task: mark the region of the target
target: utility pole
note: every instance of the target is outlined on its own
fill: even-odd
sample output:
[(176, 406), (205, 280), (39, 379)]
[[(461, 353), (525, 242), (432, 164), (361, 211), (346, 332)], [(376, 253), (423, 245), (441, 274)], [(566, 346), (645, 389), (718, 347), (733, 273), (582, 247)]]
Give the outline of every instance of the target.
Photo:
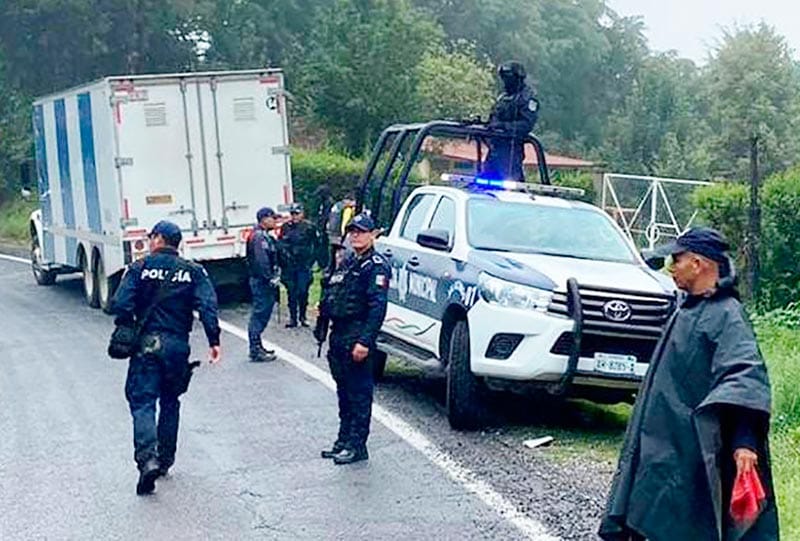
[(758, 155), (758, 147), (759, 137), (757, 133), (750, 136), (750, 167), (751, 171), (750, 186), (750, 201), (747, 252), (748, 274), (750, 295), (752, 300), (758, 300), (760, 289), (759, 285), (760, 277), (760, 260), (761, 212), (759, 195), (760, 191), (760, 185)]

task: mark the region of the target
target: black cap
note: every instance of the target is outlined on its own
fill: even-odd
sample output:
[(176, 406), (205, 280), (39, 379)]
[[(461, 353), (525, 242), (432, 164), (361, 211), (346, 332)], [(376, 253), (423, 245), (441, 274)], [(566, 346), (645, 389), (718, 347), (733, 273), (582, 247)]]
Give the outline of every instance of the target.
[(718, 263), (723, 264), (727, 263), (728, 257), (726, 252), (730, 249), (730, 245), (721, 233), (711, 228), (703, 227), (696, 227), (686, 231), (673, 241), (654, 250), (654, 255), (662, 257), (687, 252), (691, 252), (708, 258)]
[(174, 223), (164, 220), (162, 220), (155, 224), (149, 234), (150, 238), (156, 235), (161, 235), (168, 244), (174, 247), (178, 247), (182, 239), (182, 234), (178, 225)]
[(272, 208), (268, 207), (263, 207), (257, 212), (256, 216), (258, 222), (265, 218), (274, 217), (276, 214)]
[(290, 213), (294, 214), (296, 213), (300, 213), (304, 212), (304, 206), (300, 203), (293, 203), (290, 207)]
[(357, 229), (361, 231), (373, 231), (375, 228), (375, 224), (372, 218), (368, 214), (364, 213), (361, 213), (356, 216), (348, 223), (346, 227), (346, 231), (350, 231), (354, 229)]

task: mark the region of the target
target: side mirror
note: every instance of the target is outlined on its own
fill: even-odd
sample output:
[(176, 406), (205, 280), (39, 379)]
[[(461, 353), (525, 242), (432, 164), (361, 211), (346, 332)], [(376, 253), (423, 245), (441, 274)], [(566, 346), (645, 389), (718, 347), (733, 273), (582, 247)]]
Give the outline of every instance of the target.
[(417, 235), (416, 242), (421, 246), (432, 249), (442, 251), (448, 251), (450, 248), (450, 236), (448, 231), (441, 229), (430, 229), (421, 232)]
[(656, 255), (650, 250), (644, 249), (640, 254), (643, 259), (648, 267), (655, 271), (659, 271), (664, 268), (666, 260), (663, 256)]

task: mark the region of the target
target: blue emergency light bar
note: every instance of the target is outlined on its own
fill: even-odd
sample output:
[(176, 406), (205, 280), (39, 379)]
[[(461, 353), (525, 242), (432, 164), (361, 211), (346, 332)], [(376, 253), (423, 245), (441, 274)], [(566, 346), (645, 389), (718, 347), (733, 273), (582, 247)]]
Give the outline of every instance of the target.
[(549, 185), (536, 184), (516, 181), (486, 178), (466, 175), (445, 173), (440, 177), (443, 182), (450, 183), (458, 187), (471, 188), (475, 188), (487, 190), (495, 190), (512, 191), (566, 198), (579, 198), (585, 196), (585, 191), (581, 189)]

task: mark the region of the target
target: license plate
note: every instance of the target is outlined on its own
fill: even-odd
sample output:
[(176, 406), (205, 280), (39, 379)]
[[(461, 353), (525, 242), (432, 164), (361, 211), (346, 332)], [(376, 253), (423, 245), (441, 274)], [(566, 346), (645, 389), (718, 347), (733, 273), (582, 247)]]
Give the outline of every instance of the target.
[(627, 355), (600, 353), (594, 354), (595, 362), (595, 371), (617, 375), (635, 375), (636, 356)]

